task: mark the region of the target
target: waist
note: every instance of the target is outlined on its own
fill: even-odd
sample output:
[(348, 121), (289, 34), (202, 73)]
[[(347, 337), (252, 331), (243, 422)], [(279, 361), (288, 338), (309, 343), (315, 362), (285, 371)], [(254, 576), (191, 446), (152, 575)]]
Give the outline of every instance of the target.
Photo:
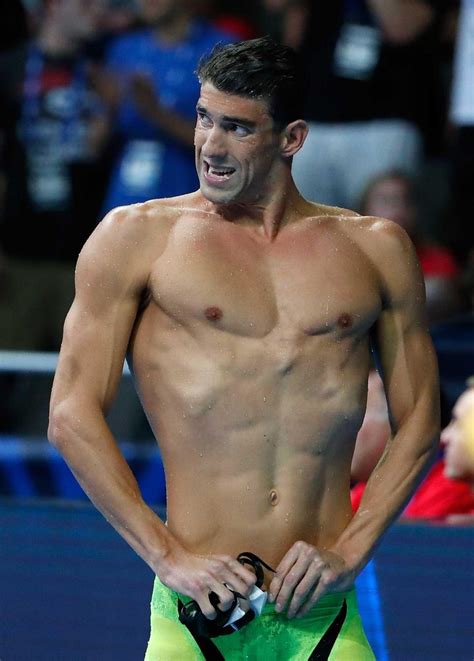
[[(323, 596), (304, 617), (306, 623), (311, 623), (315, 632), (320, 626), (322, 631), (326, 628), (327, 622), (333, 620), (339, 613), (345, 602), (349, 612), (357, 611), (357, 604), (356, 589), (352, 588), (343, 592), (330, 593)], [(178, 620), (178, 600), (185, 604), (191, 600), (189, 596), (173, 591), (162, 583), (159, 578), (155, 577), (151, 603), (151, 612), (173, 620)], [(270, 620), (282, 618), (286, 620), (286, 613), (278, 613), (275, 609), (275, 605), (267, 602), (259, 617)]]

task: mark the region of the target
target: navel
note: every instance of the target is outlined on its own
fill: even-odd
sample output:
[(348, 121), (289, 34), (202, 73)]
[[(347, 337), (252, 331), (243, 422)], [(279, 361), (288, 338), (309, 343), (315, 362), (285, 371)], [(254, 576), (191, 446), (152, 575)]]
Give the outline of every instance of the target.
[(269, 501), (272, 506), (276, 506), (278, 504), (279, 500), (278, 494), (276, 490), (272, 489), (270, 492), (269, 497)]
[(341, 328), (349, 328), (351, 327), (353, 323), (353, 319), (351, 315), (347, 313), (344, 313), (339, 316), (337, 323)]
[(213, 306), (214, 307), (210, 307), (205, 310), (205, 315), (208, 320), (213, 321), (218, 321), (222, 318), (223, 314), (222, 310), (220, 308)]

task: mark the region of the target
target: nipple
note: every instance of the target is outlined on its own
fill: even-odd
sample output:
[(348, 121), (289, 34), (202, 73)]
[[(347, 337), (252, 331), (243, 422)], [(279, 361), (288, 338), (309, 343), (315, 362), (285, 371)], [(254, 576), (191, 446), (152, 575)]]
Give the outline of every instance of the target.
[(273, 506), (277, 505), (277, 504), (279, 500), (276, 490), (272, 489), (270, 492), (269, 499), (271, 505)]
[(221, 319), (223, 315), (223, 313), (221, 309), (217, 307), (210, 307), (205, 310), (205, 315), (208, 320), (213, 321), (217, 321)]
[(348, 328), (352, 326), (353, 321), (351, 315), (347, 313), (343, 313), (338, 319), (337, 321), (338, 325), (342, 328)]

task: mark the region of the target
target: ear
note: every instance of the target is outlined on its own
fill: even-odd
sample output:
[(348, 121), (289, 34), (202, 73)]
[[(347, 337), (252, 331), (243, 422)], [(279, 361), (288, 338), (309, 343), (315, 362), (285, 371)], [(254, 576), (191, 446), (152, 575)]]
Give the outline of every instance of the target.
[(309, 130), (307, 123), (303, 120), (295, 120), (286, 126), (281, 133), (280, 146), (280, 152), (283, 157), (291, 157), (299, 151), (303, 145)]

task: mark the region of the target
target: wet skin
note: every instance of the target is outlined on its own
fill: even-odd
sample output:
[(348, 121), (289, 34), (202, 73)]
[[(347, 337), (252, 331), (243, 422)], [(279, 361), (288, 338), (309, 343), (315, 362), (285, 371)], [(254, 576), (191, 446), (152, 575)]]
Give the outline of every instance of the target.
[[(77, 296), (68, 317), (52, 398), (49, 434), (98, 508), (168, 586), (197, 599), (205, 614), (213, 616), (207, 593), (217, 591), (225, 608), (233, 599), (225, 584), (246, 592), (256, 578), (232, 559), (243, 551), (252, 551), (279, 570), (269, 587), (282, 605), (290, 603), (296, 584), (313, 601), (294, 595), (292, 612), (310, 606), (323, 592), (347, 589), (370, 556), (378, 540), (408, 499), (436, 444), (437, 409), (435, 360), (423, 317), (423, 284), (412, 246), (403, 231), (393, 223), (311, 203), (300, 197), (291, 179), (290, 160), (305, 138), (304, 123), (293, 122), (282, 132), (275, 131), (264, 103), (225, 95), (205, 83), (199, 100), (195, 145), (201, 191), (177, 198), (153, 201), (112, 212), (97, 229), (82, 252), (77, 268)], [(166, 528), (145, 504), (103, 417), (116, 394), (126, 351), (141, 400), (159, 443), (166, 471), (168, 524)], [(385, 374), (385, 385), (393, 422), (393, 442), (369, 481), (358, 514), (352, 519), (349, 495), (351, 456), (365, 409), (369, 363), (369, 337), (377, 344)]]
[[(240, 549), (250, 549), (275, 566), (294, 540), (303, 539), (326, 548), (333, 544), (352, 516), (349, 500), (350, 465), (354, 441), (365, 410), (369, 354), (368, 332), (382, 309), (371, 261), (357, 245), (358, 234), (368, 232), (357, 218), (342, 221), (329, 210), (313, 209), (321, 216), (303, 218), (282, 230), (274, 242), (265, 241), (253, 228), (223, 222), (217, 215), (201, 213), (193, 198), (187, 203), (197, 208), (183, 212), (177, 202), (176, 215), (168, 209), (170, 231), (160, 256), (154, 262), (150, 280), (150, 301), (136, 323), (130, 350), (131, 362), (141, 398), (159, 442), (168, 478), (168, 527), (185, 546), (201, 553), (224, 552), (236, 556)], [(150, 216), (156, 214), (156, 206), (149, 205)], [(163, 212), (159, 221), (150, 220), (163, 227)]]

